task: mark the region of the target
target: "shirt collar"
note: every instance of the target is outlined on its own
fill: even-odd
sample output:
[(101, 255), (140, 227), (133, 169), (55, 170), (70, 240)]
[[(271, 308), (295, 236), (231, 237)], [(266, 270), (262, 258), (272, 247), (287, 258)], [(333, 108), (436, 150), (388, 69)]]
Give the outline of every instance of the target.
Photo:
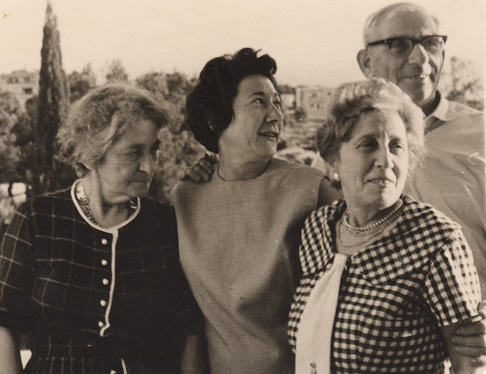
[(441, 121), (446, 122), (451, 121), (457, 119), (461, 115), (455, 108), (450, 101), (446, 99), (444, 95), (439, 91), (437, 91), (439, 98), (439, 102), (437, 106), (433, 112), (428, 116), (424, 119), (427, 121), (432, 118), (436, 118)]

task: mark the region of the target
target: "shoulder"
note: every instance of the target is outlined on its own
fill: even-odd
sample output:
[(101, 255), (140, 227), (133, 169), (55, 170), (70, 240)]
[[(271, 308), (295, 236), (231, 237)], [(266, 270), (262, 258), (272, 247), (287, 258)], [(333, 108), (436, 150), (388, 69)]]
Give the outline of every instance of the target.
[(345, 209), (345, 204), (343, 200), (339, 200), (329, 205), (314, 210), (306, 219), (302, 233), (302, 243), (299, 250), (299, 255), (302, 269), (304, 274), (312, 274), (325, 267), (332, 256), (333, 229)]
[(344, 200), (336, 200), (331, 204), (317, 208), (309, 214), (305, 221), (304, 228), (305, 234), (310, 234), (309, 238), (316, 239), (316, 235), (311, 235), (320, 231), (329, 230), (337, 222), (344, 211), (345, 207), (345, 203)]
[(415, 232), (415, 236), (419, 235), (436, 238), (436, 240), (445, 241), (456, 231), (461, 230), (460, 225), (432, 206), (428, 204), (414, 200), (413, 198), (407, 195), (401, 195), (405, 206), (403, 217), (403, 224), (408, 227), (408, 233)]
[(274, 171), (291, 173), (300, 174), (305, 174), (322, 178), (324, 176), (323, 172), (313, 167), (306, 165), (298, 163), (294, 163), (278, 158), (273, 158), (269, 171), (275, 170)]
[(71, 188), (67, 188), (62, 190), (54, 192), (46, 193), (32, 197), (27, 200), (19, 207), (19, 211), (29, 211), (33, 213), (46, 213), (51, 212), (60, 207), (65, 206), (74, 206), (72, 203), (71, 193), (70, 192)]
[(267, 178), (276, 179), (286, 183), (295, 183), (300, 184), (304, 183), (312, 186), (320, 184), (324, 178), (324, 173), (310, 166), (297, 163), (293, 163), (282, 159), (274, 158), (267, 172)]
[(454, 111), (461, 115), (466, 116), (474, 116), (483, 117), (484, 113), (480, 111), (470, 107), (458, 102), (450, 101), (449, 102), (449, 109)]
[(155, 218), (161, 218), (167, 222), (171, 222), (171, 221), (175, 222), (176, 218), (175, 217), (175, 212), (173, 207), (167, 204), (164, 204), (153, 198), (148, 196), (140, 198), (141, 204), (141, 211), (144, 217)]
[(208, 182), (203, 182), (197, 183), (190, 180), (178, 182), (172, 189), (170, 195), (170, 199), (172, 204), (178, 203), (177, 202), (182, 199), (186, 199), (188, 196), (192, 196), (195, 194), (199, 193), (199, 191), (202, 191), (208, 187), (213, 179)]
[(456, 102), (449, 101), (448, 103), (449, 105), (445, 122), (454, 124), (454, 127), (460, 129), (463, 131), (478, 133), (478, 132), (484, 134), (484, 113), (460, 103)]

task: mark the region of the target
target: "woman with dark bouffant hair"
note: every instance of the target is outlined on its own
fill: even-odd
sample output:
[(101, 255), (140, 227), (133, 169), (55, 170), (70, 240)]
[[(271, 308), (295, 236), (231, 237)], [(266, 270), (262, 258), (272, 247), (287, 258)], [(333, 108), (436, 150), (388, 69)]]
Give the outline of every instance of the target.
[(318, 206), (329, 203), (337, 196), (322, 173), (309, 167), (290, 163), (274, 158), (283, 123), (281, 103), (274, 76), (277, 69), (275, 60), (268, 55), (260, 55), (249, 47), (232, 54), (211, 59), (204, 67), (194, 90), (187, 99), (187, 121), (197, 140), (209, 150), (220, 155), (214, 175), (208, 183), (198, 184), (191, 181), (178, 184), (173, 191), (173, 199), (178, 221), (181, 261), (190, 285), (204, 315), (211, 374), (244, 373), (279, 374), (294, 373), (294, 359), (286, 338), (287, 319), (293, 293), (301, 275), (297, 252), (301, 229), (306, 216)]

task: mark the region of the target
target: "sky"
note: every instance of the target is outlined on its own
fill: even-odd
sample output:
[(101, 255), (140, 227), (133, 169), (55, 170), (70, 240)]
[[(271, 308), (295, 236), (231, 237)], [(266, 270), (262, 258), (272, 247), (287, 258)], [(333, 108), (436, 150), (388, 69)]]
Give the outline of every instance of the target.
[[(51, 0), (60, 33), (64, 69), (67, 73), (80, 70), (90, 62), (98, 77), (98, 83), (103, 83), (107, 68), (113, 59), (120, 59), (132, 81), (144, 73), (156, 71), (170, 72), (178, 71), (195, 77), (209, 59), (247, 47), (259, 49), (275, 58), (278, 66), (277, 79), (281, 84), (300, 85), (320, 85), (332, 87), (344, 82), (364, 78), (356, 62), (356, 53), (362, 46), (362, 27), (367, 16), (383, 6), (396, 2), (392, 0)], [(18, 69), (36, 70), (40, 69), (40, 53), (47, 0), (0, 0), (0, 73), (9, 73)], [(482, 75), (486, 51), (485, 8), (482, 0), (416, 0), (441, 20), (444, 33), (449, 36), (446, 47), (446, 69), (447, 57), (456, 56), (473, 62), (478, 73)]]

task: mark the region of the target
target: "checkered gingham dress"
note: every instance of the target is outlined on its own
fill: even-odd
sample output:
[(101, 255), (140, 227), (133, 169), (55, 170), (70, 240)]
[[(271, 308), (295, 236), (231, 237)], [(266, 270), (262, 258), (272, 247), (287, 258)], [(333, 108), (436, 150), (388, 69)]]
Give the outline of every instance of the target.
[[(336, 374), (367, 373), (443, 373), (446, 352), (439, 327), (466, 319), (477, 314), (477, 306), (480, 301), (480, 287), (470, 249), (458, 225), (430, 206), (416, 201), (403, 194), (404, 210), (394, 229), (361, 251), (348, 258), (341, 282), (331, 344), (331, 372)], [(347, 207), (343, 200), (314, 211), (307, 219), (302, 234), (302, 242), (299, 252), (304, 275), (296, 291), (290, 313), (289, 326), (289, 341), (294, 351), (298, 332), (300, 318), (310, 294), (316, 283), (332, 265), (335, 247), (334, 239), (335, 225)]]

